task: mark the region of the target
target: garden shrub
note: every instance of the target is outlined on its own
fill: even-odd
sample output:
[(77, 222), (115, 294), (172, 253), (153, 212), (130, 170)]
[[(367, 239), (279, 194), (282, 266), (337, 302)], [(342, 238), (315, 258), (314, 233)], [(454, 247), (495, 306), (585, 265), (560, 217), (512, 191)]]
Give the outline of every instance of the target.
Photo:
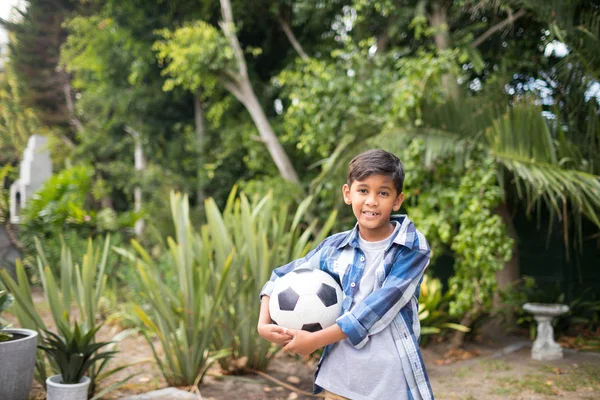
[[(34, 282), (38, 279), (34, 256), (36, 252), (34, 238), (38, 238), (43, 244), (49, 265), (54, 266), (59, 265), (62, 243), (72, 250), (74, 256), (77, 260), (86, 252), (87, 240), (108, 233), (112, 233), (112, 244), (120, 243), (122, 235), (130, 236), (135, 222), (139, 216), (132, 212), (117, 213), (111, 208), (102, 208), (94, 197), (93, 183), (94, 169), (88, 166), (77, 166), (63, 170), (50, 178), (35, 194), (28, 202), (20, 217), (19, 236), (26, 250), (24, 261)], [(109, 261), (109, 271), (112, 275), (111, 267), (115, 265), (116, 259), (113, 255)]]

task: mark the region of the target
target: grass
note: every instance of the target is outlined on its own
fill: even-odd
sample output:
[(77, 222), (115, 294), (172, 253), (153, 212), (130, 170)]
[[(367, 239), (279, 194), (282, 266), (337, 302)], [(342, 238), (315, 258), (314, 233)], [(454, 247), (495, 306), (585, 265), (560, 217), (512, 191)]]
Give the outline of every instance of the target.
[(508, 371), (512, 369), (512, 368), (509, 364), (502, 360), (485, 360), (487, 361), (482, 361), (480, 364), (485, 371), (489, 372)]
[(456, 372), (455, 376), (459, 378), (463, 378), (467, 377), (472, 374), (472, 370), (470, 368), (466, 367), (462, 367)]
[(527, 391), (550, 396), (556, 396), (567, 395), (563, 392), (577, 392), (578, 390), (591, 391), (600, 390), (600, 365), (581, 365), (574, 364), (564, 369), (548, 366), (539, 366), (538, 373), (528, 374), (521, 378), (508, 378), (506, 377), (494, 379), (500, 387), (494, 388), (494, 393), (498, 395), (507, 396), (516, 395)]

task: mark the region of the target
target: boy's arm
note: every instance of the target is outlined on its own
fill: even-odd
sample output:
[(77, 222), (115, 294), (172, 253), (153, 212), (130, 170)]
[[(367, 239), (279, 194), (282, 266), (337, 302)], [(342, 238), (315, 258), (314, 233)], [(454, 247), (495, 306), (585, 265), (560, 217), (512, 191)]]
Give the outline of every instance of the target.
[(428, 246), (424, 249), (419, 248), (417, 242), (417, 247), (412, 249), (406, 248), (400, 250), (396, 256), (392, 267), (381, 288), (375, 290), (353, 308), (337, 319), (337, 323), (355, 347), (360, 348), (366, 344), (370, 336), (383, 330), (389, 325), (399, 312), (411, 299), (429, 263), (430, 257), (430, 251)]
[(311, 332), (300, 330), (284, 329), (284, 333), (291, 335), (294, 338), (284, 347), (284, 351), (290, 351), (304, 356), (309, 355), (318, 349), (339, 341), (348, 337), (337, 324), (333, 325), (320, 331)]
[(286, 332), (285, 329), (275, 324), (271, 323), (271, 320), (269, 308), (269, 301), (270, 297), (265, 295), (261, 300), (261, 305), (257, 329), (258, 329), (259, 335), (265, 339), (280, 345), (287, 345), (293, 337)]

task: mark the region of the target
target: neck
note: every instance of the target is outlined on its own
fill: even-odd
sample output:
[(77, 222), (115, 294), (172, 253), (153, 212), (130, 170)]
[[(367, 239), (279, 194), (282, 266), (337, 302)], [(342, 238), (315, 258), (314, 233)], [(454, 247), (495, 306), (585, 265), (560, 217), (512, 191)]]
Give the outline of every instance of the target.
[(383, 240), (389, 237), (393, 232), (396, 226), (391, 222), (387, 225), (387, 229), (380, 232), (374, 233), (376, 232), (370, 232), (361, 230), (359, 225), (359, 231), (361, 236), (365, 241), (374, 242)]

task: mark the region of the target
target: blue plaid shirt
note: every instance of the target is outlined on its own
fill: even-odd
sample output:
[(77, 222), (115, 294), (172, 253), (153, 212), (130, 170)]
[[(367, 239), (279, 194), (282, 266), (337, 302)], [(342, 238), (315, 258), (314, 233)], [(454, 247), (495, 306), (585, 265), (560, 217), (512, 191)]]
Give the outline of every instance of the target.
[[(366, 344), (371, 336), (390, 326), (399, 354), (403, 358), (404, 374), (410, 399), (433, 399), (433, 394), (422, 357), (419, 349), (420, 325), (418, 318), (418, 301), (421, 280), (430, 259), (430, 249), (425, 238), (416, 228), (406, 215), (391, 216), (392, 221), (397, 221), (390, 243), (384, 251), (384, 261), (376, 270), (376, 289), (362, 301), (350, 309), (364, 270), (365, 257), (358, 243), (359, 234), (358, 226), (351, 230), (333, 235), (327, 238), (315, 249), (302, 258), (291, 262), (274, 270), (269, 281), (263, 287), (261, 295), (271, 295), (275, 280), (300, 266), (324, 270), (340, 282), (344, 293), (341, 316), (337, 319), (337, 323), (353, 345), (358, 349)], [(319, 366), (328, 354), (332, 345), (328, 345), (324, 350)], [(315, 393), (321, 392), (321, 388), (315, 385)], [(315, 379), (320, 371), (317, 367)]]

